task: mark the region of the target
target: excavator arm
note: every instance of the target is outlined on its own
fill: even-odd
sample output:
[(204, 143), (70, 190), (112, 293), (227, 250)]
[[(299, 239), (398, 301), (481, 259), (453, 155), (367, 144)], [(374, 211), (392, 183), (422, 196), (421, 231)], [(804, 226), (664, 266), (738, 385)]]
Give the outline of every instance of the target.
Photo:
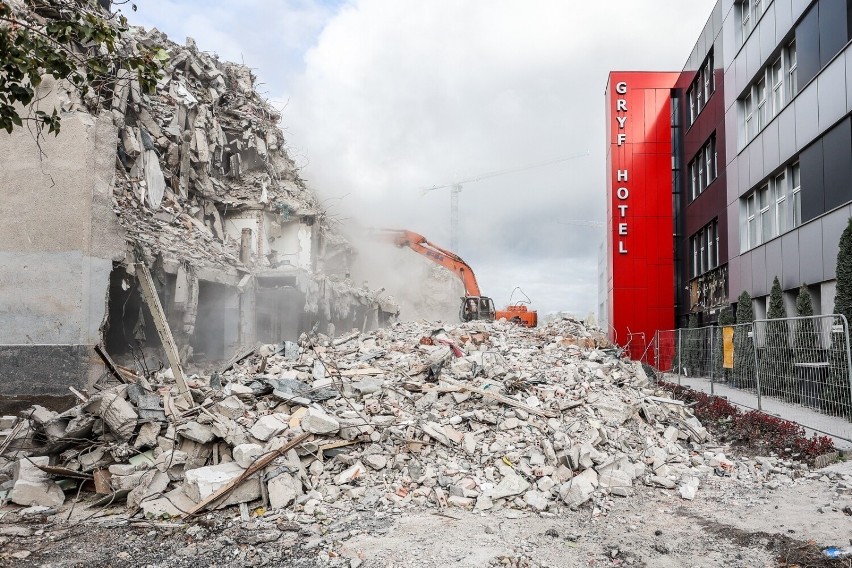
[(460, 257), (454, 253), (436, 245), (428, 241), (423, 235), (407, 230), (386, 230), (387, 235), (391, 238), (394, 244), (399, 247), (407, 247), (448, 269), (456, 275), (463, 283), (466, 296), (481, 296), (480, 289), (473, 271), (469, 265)]
[(482, 296), (474, 273), (470, 266), (460, 257), (454, 253), (430, 242), (423, 235), (407, 230), (395, 230), (388, 229), (380, 231), (384, 238), (399, 247), (406, 247), (436, 263), (448, 269), (462, 281), (465, 289), (465, 296), (462, 300), (460, 311), (460, 320), (467, 321), (477, 319), (494, 320), (496, 312), (491, 298)]

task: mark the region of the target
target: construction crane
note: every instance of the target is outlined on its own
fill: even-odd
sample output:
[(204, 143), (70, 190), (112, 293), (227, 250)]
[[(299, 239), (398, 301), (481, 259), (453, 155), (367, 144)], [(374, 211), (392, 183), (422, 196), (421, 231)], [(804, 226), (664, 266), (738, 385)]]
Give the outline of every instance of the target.
[(432, 191), (449, 188), (450, 190), (450, 238), (451, 244), (450, 248), (455, 251), (458, 250), (459, 195), (461, 192), (463, 184), (468, 184), (495, 177), (534, 169), (567, 161), (582, 157), (589, 156), (589, 151), (584, 153), (518, 167), (488, 172), (448, 184), (422, 189), (423, 196)]

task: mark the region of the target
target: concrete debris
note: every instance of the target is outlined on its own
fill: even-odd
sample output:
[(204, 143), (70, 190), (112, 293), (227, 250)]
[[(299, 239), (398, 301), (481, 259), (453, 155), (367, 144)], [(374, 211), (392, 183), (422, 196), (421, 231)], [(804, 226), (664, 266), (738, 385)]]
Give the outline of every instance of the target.
[[(38, 446), (36, 463), (52, 463), (74, 471), (101, 470), (109, 473), (113, 488), (129, 490), (128, 504), (154, 517), (179, 516), (231, 484), (234, 490), (209, 505), (213, 508), (265, 499), (272, 509), (291, 508), (316, 516), (351, 506), (374, 508), (459, 507), (486, 513), (519, 508), (546, 515), (590, 503), (600, 509), (613, 496), (631, 498), (641, 486), (648, 491), (677, 489), (684, 500), (695, 499), (703, 479), (721, 474), (764, 479), (771, 471), (779, 483), (802, 475), (774, 457), (732, 462), (714, 446), (688, 406), (667, 403), (666, 393), (654, 389), (638, 365), (595, 346), (605, 344), (602, 333), (570, 318), (534, 330), (502, 322), (471, 322), (437, 331), (422, 323), (400, 323), (368, 333), (354, 332), (340, 343), (320, 334), (304, 335), (297, 346), (265, 345), (217, 374), (215, 389), (210, 375), (188, 377), (194, 401), (178, 408), (178, 387), (168, 373), (156, 373), (143, 387), (145, 397), (159, 397), (167, 417), (163, 423), (138, 420), (134, 399), (126, 399), (127, 386), (107, 390), (62, 416), (35, 407), (21, 414)], [(57, 506), (63, 499), (57, 484), (23, 458), (17, 467), (11, 501), (23, 505)], [(100, 418), (106, 428), (92, 428), (86, 438), (59, 447), (48, 441), (47, 429), (63, 423), (58, 416)], [(326, 395), (305, 392), (283, 399), (274, 393), (283, 380), (308, 384), (317, 381)], [(429, 345), (420, 338), (442, 333), (462, 355), (445, 361), (446, 345)], [(301, 435), (306, 440), (291, 450), (286, 445)], [(139, 440), (152, 449), (139, 455)], [(476, 361), (475, 365), (452, 365), (457, 360)]]
[(62, 489), (45, 473), (38, 466), (49, 466), (49, 458), (45, 456), (38, 457), (25, 457), (15, 462), (13, 468), (13, 480), (14, 484), (9, 495), (10, 502), (27, 507), (34, 506), (56, 507), (63, 504), (65, 499)]
[[(236, 274), (260, 274), (284, 280), (305, 294), (303, 310), (343, 321), (373, 311), (392, 317), (399, 311), (393, 299), (354, 285), (347, 278), (348, 258), (355, 250), (324, 213), (319, 198), (308, 188), (288, 150), (279, 123), (282, 115), (255, 88), (255, 77), (249, 66), (221, 61), (216, 55), (198, 50), (193, 40), (181, 46), (156, 29), (130, 28), (119, 50), (130, 56), (139, 44), (162, 46), (168, 58), (154, 94), (142, 93), (122, 69), (112, 100), (86, 102), (93, 114), (100, 105), (110, 109), (117, 132), (113, 206), (133, 254), (142, 253), (149, 266), (158, 258), (167, 272), (179, 275), (179, 267), (190, 266), (218, 283), (233, 280)], [(174, 304), (182, 310), (188, 333), (194, 328), (197, 294), (177, 296)], [(250, 230), (253, 241), (246, 256), (241, 256), (241, 230)]]

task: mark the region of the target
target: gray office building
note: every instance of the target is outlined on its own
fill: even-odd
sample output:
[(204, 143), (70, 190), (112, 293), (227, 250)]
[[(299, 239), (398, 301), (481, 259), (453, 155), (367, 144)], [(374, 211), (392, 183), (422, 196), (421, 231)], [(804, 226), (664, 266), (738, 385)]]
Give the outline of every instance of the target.
[(764, 317), (772, 281), (777, 275), (784, 290), (788, 313), (795, 313), (795, 297), (802, 282), (807, 284), (817, 313), (832, 313), (838, 243), (852, 210), (852, 0), (718, 0), (673, 92), (672, 121), (674, 148), (673, 204), (675, 210), (676, 312), (679, 326), (685, 325), (688, 314), (699, 313), (701, 324), (716, 321), (720, 308), (746, 290), (753, 296), (756, 317)]

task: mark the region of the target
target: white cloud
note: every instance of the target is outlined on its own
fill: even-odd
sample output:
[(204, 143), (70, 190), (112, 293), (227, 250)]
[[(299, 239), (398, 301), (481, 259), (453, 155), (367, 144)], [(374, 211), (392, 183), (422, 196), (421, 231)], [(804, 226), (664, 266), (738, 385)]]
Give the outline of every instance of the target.
[(289, 90), (291, 103), (284, 116), (294, 142), (310, 159), (304, 173), (315, 188), (329, 196), (349, 193), (340, 206), (366, 224), (411, 228), (444, 245), (449, 245), (449, 195), (446, 189), (422, 197), (418, 189), (479, 174), (590, 151), (590, 156), (537, 169), (466, 184), (460, 197), (460, 251), (480, 275), (484, 291), (499, 299), (522, 282), (528, 282), (535, 300), (549, 309), (569, 309), (581, 314), (596, 308), (598, 231), (558, 224), (565, 219), (603, 220), (605, 208), (604, 90), (608, 71), (618, 69), (680, 70), (711, 11), (714, 1), (632, 0), (586, 3), (553, 0), (521, 3), (509, 0), (463, 2), (440, 0), (427, 2), (360, 0), (346, 6), (330, 20), (305, 58), (305, 71)]
[(449, 245), (449, 194), (446, 189), (421, 196), (420, 189), (476, 175), (590, 151), (590, 156), (537, 169), (466, 184), (460, 197), (461, 253), (478, 272), (484, 291), (500, 303), (520, 284), (540, 306), (583, 314), (596, 306), (598, 231), (558, 224), (563, 219), (604, 219), (604, 88), (609, 70), (681, 70), (710, 13), (715, 0), (613, 0), (598, 2), (487, 0), (351, 0), (347, 3), (267, 0), (191, 2), (143, 0), (133, 23), (158, 26), (179, 41), (191, 34), (202, 48), (253, 66), (272, 100), (287, 102), (283, 123), (292, 150), (310, 185), (324, 197), (348, 196), (328, 202), (339, 217), (352, 217), (364, 225), (402, 227), (420, 232), (439, 244)]

